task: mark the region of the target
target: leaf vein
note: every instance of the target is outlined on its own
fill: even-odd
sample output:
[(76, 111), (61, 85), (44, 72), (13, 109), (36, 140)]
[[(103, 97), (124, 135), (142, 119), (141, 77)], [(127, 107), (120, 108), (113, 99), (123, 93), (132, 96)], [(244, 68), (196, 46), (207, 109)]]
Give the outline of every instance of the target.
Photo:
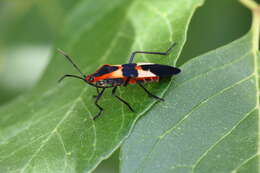
[(93, 158), (96, 151), (97, 137), (96, 127), (93, 119), (94, 115), (93, 117), (92, 115), (84, 101), (81, 99), (82, 103), (87, 111), (89, 116), (90, 116), (91, 121), (92, 123), (94, 138), (92, 146), (93, 146), (93, 150), (88, 160), (90, 162), (92, 158)]
[(186, 83), (194, 80), (197, 79), (202, 76), (206, 75), (211, 72), (216, 71), (220, 69), (223, 69), (236, 63), (240, 61), (241, 61), (247, 57), (247, 55), (248, 55), (252, 52), (248, 52), (246, 53), (239, 58), (236, 59), (231, 61), (228, 63), (224, 65), (222, 65), (212, 68), (209, 70), (199, 74), (185, 81), (183, 81), (183, 82), (176, 85), (176, 89), (178, 87), (180, 87)]
[(24, 131), (27, 130), (38, 123), (42, 122), (43, 119), (50, 117), (50, 115), (51, 115), (65, 108), (69, 105), (71, 104), (71, 102), (67, 104), (66, 104), (61, 107), (60, 107), (54, 111), (49, 112), (48, 115), (44, 116), (40, 116), (42, 117), (40, 118), (35, 121), (32, 121), (34, 122), (27, 125), (25, 126), (27, 127), (17, 130), (17, 133), (15, 135), (8, 138), (4, 141), (1, 142), (0, 145), (6, 144), (10, 142), (11, 139), (17, 136)]
[(65, 145), (63, 141), (63, 139), (61, 135), (58, 131), (57, 129), (56, 133), (61, 144), (63, 148), (64, 152), (64, 167), (63, 171), (64, 173), (67, 168), (67, 164), (68, 160), (67, 155), (68, 153), (66, 149)]
[(193, 173), (194, 171), (194, 170), (198, 165), (202, 159), (206, 157), (207, 154), (211, 151), (221, 142), (231, 134), (243, 121), (251, 115), (251, 113), (255, 111), (256, 109), (256, 107), (253, 108), (245, 114), (245, 116), (239, 121), (238, 122), (238, 123), (231, 128), (226, 134), (221, 137), (213, 144), (203, 153), (202, 154), (197, 160), (192, 167), (193, 167)]
[(37, 141), (43, 138), (49, 134), (45, 134), (43, 135), (42, 135), (37, 138), (29, 143), (27, 143), (24, 145), (18, 148), (8, 155), (7, 155), (3, 157), (2, 156), (0, 162), (1, 162), (8, 158), (12, 156), (21, 150), (32, 144)]
[[(38, 154), (41, 150), (47, 143), (51, 138), (60, 126), (69, 116), (73, 111), (76, 106), (76, 103), (77, 105), (78, 101), (80, 101), (79, 99), (84, 92), (85, 92), (85, 87), (82, 92), (80, 94), (76, 100), (74, 100), (74, 103), (72, 105), (61, 120), (59, 122), (52, 131), (42, 143), (40, 146), (34, 153), (24, 166), (21, 170), (20, 173), (23, 173), (29, 165), (31, 162)], [(88, 88), (87, 86), (86, 88)]]
[(160, 17), (162, 18), (166, 25), (169, 33), (170, 34), (169, 38), (170, 40), (168, 41), (173, 42), (172, 37), (173, 39), (173, 29), (170, 23), (170, 22), (166, 16), (168, 15), (166, 13), (164, 14), (157, 8), (156, 7), (151, 4), (153, 3), (145, 3), (144, 1), (143, 5), (144, 3), (144, 7), (146, 7), (150, 10), (152, 11)]
[(256, 157), (260, 155), (259, 153), (257, 153), (253, 155), (247, 159), (245, 161), (232, 171), (231, 172), (231, 173), (235, 173), (243, 166)]

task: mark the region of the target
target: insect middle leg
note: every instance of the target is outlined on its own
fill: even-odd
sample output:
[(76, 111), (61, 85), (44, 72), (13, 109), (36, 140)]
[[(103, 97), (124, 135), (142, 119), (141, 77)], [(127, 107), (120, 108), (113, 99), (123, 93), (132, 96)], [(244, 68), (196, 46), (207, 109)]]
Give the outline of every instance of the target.
[(128, 103), (124, 100), (118, 96), (116, 95), (116, 91), (117, 87), (114, 87), (112, 91), (112, 95), (115, 96), (115, 97), (126, 105), (127, 105), (129, 109), (133, 112), (135, 112), (132, 107), (131, 107), (129, 103)]
[(132, 53), (130, 59), (129, 58), (129, 63), (132, 63), (134, 59), (135, 55), (139, 53), (140, 54), (147, 54), (162, 55), (168, 55), (172, 49), (176, 44), (177, 43), (173, 43), (165, 52), (156, 52), (142, 51), (136, 51)]
[(99, 100), (103, 94), (105, 90), (105, 89), (104, 87), (101, 91), (101, 93), (100, 91), (96, 97), (95, 104), (99, 109), (99, 113), (92, 119), (94, 120), (98, 118), (101, 114), (103, 111), (103, 109), (98, 103)]
[(131, 79), (131, 77), (128, 77), (125, 81), (123, 85), (123, 86), (127, 86), (129, 82)]
[(144, 89), (144, 90), (148, 95), (149, 96), (161, 101), (164, 101), (164, 99), (157, 96), (151, 93), (144, 87), (142, 83), (138, 82), (137, 84), (143, 89)]

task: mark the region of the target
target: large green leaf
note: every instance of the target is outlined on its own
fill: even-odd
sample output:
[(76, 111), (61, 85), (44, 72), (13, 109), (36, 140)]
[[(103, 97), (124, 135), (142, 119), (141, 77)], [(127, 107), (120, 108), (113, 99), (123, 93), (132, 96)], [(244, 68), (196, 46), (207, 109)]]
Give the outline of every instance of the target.
[(123, 145), (121, 158), (122, 162), (121, 168), (121, 172), (128, 173), (183, 173), (197, 172), (200, 173), (233, 173), (237, 172), (250, 173), (260, 173), (260, 163), (259, 158), (260, 146), (259, 135), (260, 137), (259, 124), (259, 71), (259, 57), (258, 44), (260, 16), (255, 15), (253, 25), (249, 33), (240, 39), (223, 47), (196, 58), (181, 67), (183, 73), (177, 77), (174, 83), (170, 86), (165, 98), (166, 103), (159, 103), (137, 123), (133, 132)]
[[(33, 91), (0, 109), (0, 172), (18, 172), (22, 173), (27, 172), (87, 172), (94, 169), (98, 163), (109, 156), (119, 146), (129, 133), (138, 117), (143, 114), (156, 102), (151, 99), (137, 86), (130, 86), (126, 88), (122, 88), (118, 94), (125, 98), (135, 109), (137, 113), (131, 113), (124, 105), (114, 98), (106, 92), (100, 103), (105, 109), (103, 116), (95, 121), (91, 120), (98, 110), (94, 105), (92, 97), (95, 93), (95, 89), (77, 80), (68, 80), (58, 85), (56, 80), (65, 73), (76, 73), (70, 64), (62, 57), (55, 53), (52, 60), (39, 84)], [(146, 50), (166, 50), (173, 41), (179, 43), (170, 56), (149, 58), (150, 62), (158, 62), (173, 65), (185, 40), (187, 27), (191, 17), (197, 7), (202, 4), (203, 0), (167, 0), (163, 1), (153, 0), (136, 1), (120, 0), (102, 0), (96, 1), (86, 0), (79, 3), (67, 19), (61, 39), (57, 43), (58, 47), (64, 50), (74, 57), (74, 61), (90, 74), (99, 66), (106, 63), (116, 64), (126, 63), (131, 51), (139, 49)], [(157, 95), (163, 95), (169, 83), (165, 81), (159, 85), (152, 85), (148, 88)], [(148, 61), (148, 56), (138, 57), (139, 61)]]

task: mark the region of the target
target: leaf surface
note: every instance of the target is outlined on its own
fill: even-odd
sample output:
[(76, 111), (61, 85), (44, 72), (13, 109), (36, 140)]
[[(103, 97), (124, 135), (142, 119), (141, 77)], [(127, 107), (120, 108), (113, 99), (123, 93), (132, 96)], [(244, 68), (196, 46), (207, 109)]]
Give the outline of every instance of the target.
[(189, 173), (193, 172), (204, 173), (221, 173), (233, 173), (238, 172), (249, 173), (256, 173), (260, 171), (259, 153), (260, 149), (259, 112), (259, 53), (258, 49), (259, 29), (259, 16), (254, 18), (253, 26), (250, 32), (240, 39), (225, 46), (193, 59), (181, 67), (182, 72), (170, 86), (165, 98), (165, 103), (159, 103), (152, 109), (136, 124), (135, 128), (130, 136), (123, 145), (121, 152), (121, 172), (126, 173)]
[[(132, 113), (120, 102), (111, 96), (111, 91), (106, 92), (99, 104), (105, 109), (102, 117), (93, 122), (92, 118), (98, 111), (94, 104), (93, 96), (97, 90), (80, 81), (71, 79), (57, 85), (57, 80), (65, 73), (77, 73), (66, 60), (55, 52), (52, 59), (42, 79), (34, 90), (9, 104), (0, 108), (0, 172), (15, 172), (19, 173), (34, 172), (70, 172), (89, 172), (95, 168), (99, 162), (108, 157), (122, 142), (128, 135), (136, 120), (149, 109), (156, 102), (151, 99), (137, 86), (130, 86), (119, 90), (118, 94), (130, 103), (137, 112)], [(114, 0), (109, 1), (105, 0), (95, 1), (86, 0), (79, 3), (69, 15), (65, 23), (62, 35), (58, 41), (57, 46), (72, 56), (74, 61), (88, 74), (93, 72), (102, 64), (119, 64), (126, 63), (132, 50), (146, 50), (165, 51), (173, 41), (179, 43), (170, 57), (164, 57), (138, 56), (138, 61), (151, 62), (158, 62), (173, 65), (185, 41), (186, 31), (191, 17), (196, 8), (202, 4), (203, 0), (183, 0), (173, 1), (167, 0), (163, 1), (151, 0), (140, 1)], [(152, 85), (147, 88), (157, 95), (161, 95), (167, 90), (168, 82)]]

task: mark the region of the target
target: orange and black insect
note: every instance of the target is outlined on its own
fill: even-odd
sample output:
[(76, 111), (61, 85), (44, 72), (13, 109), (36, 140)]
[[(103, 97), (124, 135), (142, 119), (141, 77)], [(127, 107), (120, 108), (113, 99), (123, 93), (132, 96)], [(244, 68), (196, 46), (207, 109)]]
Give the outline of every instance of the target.
[(144, 87), (143, 83), (154, 82), (158, 82), (162, 78), (170, 77), (177, 74), (182, 71), (178, 68), (166, 65), (157, 64), (149, 63), (133, 63), (134, 58), (136, 54), (143, 54), (164, 55), (168, 55), (172, 49), (177, 43), (173, 43), (169, 49), (165, 52), (154, 52), (140, 51), (136, 51), (132, 53), (128, 64), (116, 65), (112, 65), (106, 64), (100, 67), (97, 71), (92, 74), (88, 75), (84, 75), (81, 71), (79, 67), (72, 61), (72, 58), (65, 53), (63, 51), (59, 50), (60, 53), (65, 56), (74, 67), (82, 75), (80, 76), (69, 74), (67, 74), (61, 77), (60, 81), (67, 77), (77, 78), (82, 80), (88, 84), (92, 85), (92, 86), (96, 87), (97, 91), (97, 96), (95, 96), (95, 104), (99, 110), (98, 114), (93, 118), (94, 120), (100, 116), (104, 109), (97, 103), (107, 88), (112, 88), (112, 95), (114, 96), (122, 102), (133, 112), (134, 112), (133, 108), (127, 102), (117, 95), (116, 96), (116, 91), (117, 87), (122, 86), (126, 86), (129, 84), (138, 84), (149, 96), (161, 101), (164, 101), (163, 98), (156, 96), (151, 93)]

